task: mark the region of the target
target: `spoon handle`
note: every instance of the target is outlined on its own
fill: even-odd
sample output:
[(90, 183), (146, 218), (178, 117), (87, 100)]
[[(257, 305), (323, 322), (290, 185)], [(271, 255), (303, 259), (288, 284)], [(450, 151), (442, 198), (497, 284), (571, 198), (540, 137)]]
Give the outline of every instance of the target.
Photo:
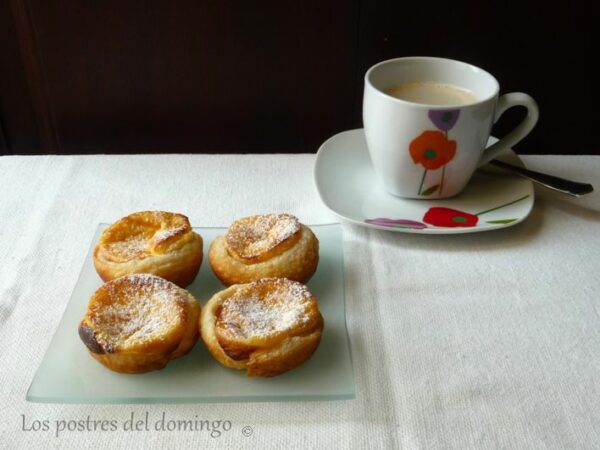
[(534, 171), (507, 163), (496, 159), (489, 162), (495, 166), (514, 172), (527, 178), (548, 188), (577, 197), (593, 192), (593, 185), (586, 183), (582, 183), (564, 179), (559, 177)]

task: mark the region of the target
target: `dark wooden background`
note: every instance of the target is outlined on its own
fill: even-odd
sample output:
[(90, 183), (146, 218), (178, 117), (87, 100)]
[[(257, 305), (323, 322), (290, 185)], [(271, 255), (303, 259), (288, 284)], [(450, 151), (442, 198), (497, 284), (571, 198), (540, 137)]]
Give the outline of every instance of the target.
[[(591, 0), (576, 2), (393, 1), (379, 0), (322, 0), (246, 2), (208, 0), (108, 0), (93, 2), (78, 0), (7, 0), (0, 2), (0, 154), (183, 152), (315, 152), (323, 141), (336, 132), (361, 126), (363, 74), (375, 62), (398, 56), (431, 55), (465, 60), (496, 74), (503, 92), (518, 90), (530, 93), (540, 104), (541, 116), (537, 129), (516, 148), (521, 153), (600, 154), (598, 140), (591, 137), (600, 116), (595, 60), (598, 56), (598, 8)], [(500, 136), (520, 119), (522, 110), (511, 111), (493, 131)]]

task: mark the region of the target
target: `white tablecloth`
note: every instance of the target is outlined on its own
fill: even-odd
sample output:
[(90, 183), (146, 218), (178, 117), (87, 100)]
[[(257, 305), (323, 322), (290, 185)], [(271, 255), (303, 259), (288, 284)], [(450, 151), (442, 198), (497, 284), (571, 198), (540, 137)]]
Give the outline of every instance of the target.
[[(496, 232), (443, 236), (408, 235), (344, 225), (347, 318), (357, 389), (355, 400), (259, 403), (162, 405), (72, 405), (27, 403), (25, 394), (71, 295), (97, 223), (113, 221), (135, 210), (156, 209), (184, 212), (196, 226), (226, 226), (235, 218), (250, 214), (287, 211), (296, 215), (305, 223), (328, 223), (338, 220), (320, 202), (311, 177), (315, 155), (177, 155), (139, 156), (0, 157), (0, 206), (2, 267), (0, 271), (0, 446), (4, 448), (352, 448), (598, 448), (600, 438), (600, 194), (577, 200), (536, 187), (535, 209), (524, 223)], [(132, 415), (159, 418), (163, 411), (172, 419), (230, 420), (233, 428), (216, 438), (204, 432), (66, 430), (56, 437), (55, 421), (115, 420), (122, 424)], [(530, 156), (524, 158), (529, 167), (591, 182), (599, 189), (600, 156)], [(251, 427), (250, 437), (243, 436), (244, 427)]]

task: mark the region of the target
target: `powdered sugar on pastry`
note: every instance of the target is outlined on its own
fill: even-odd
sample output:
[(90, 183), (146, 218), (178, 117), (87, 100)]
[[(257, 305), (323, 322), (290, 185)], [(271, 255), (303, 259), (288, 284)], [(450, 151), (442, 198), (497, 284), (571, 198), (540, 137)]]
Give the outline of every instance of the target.
[(161, 229), (156, 232), (153, 237), (154, 242), (158, 243), (166, 241), (171, 238), (187, 231), (184, 226), (179, 226), (181, 227), (176, 227)]
[(223, 301), (216, 326), (226, 333), (231, 339), (257, 339), (266, 338), (300, 328), (316, 316), (315, 301), (309, 290), (300, 283), (284, 279), (263, 279), (245, 286)]
[(184, 311), (186, 299), (182, 290), (175, 285), (161, 278), (147, 274), (136, 274), (117, 279), (107, 283), (95, 294), (93, 302), (88, 306), (88, 318), (91, 325), (97, 330), (96, 337), (99, 344), (108, 349), (118, 346), (127, 347), (143, 343), (156, 338), (164, 332), (182, 326), (185, 316)]
[(137, 236), (132, 236), (127, 239), (105, 244), (109, 253), (119, 260), (126, 261), (136, 258), (145, 258), (148, 254), (148, 240), (143, 237)]
[(273, 249), (286, 240), (295, 234), (300, 230), (300, 223), (295, 216), (288, 214), (270, 214), (266, 215), (258, 215), (246, 217), (235, 221), (229, 228), (225, 238), (228, 249), (240, 258), (249, 259), (255, 258), (266, 252)]
[(99, 245), (104, 246), (107, 259), (124, 262), (134, 259), (144, 258), (153, 253), (165, 251), (164, 245), (177, 236), (181, 236), (192, 232), (188, 219), (183, 215), (158, 211), (145, 211), (132, 214), (118, 221), (103, 232)]

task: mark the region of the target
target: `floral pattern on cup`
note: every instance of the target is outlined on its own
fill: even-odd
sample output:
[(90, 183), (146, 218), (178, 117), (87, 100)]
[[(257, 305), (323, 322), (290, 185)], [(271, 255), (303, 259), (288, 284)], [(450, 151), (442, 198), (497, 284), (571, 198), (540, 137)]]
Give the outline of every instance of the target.
[[(530, 195), (526, 195), (515, 200), (474, 214), (446, 207), (435, 206), (428, 209), (424, 215), (421, 222), (409, 219), (391, 219), (387, 218), (365, 219), (366, 223), (385, 227), (396, 228), (409, 228), (417, 230), (422, 230), (431, 226), (436, 227), (448, 228), (465, 227), (476, 227), (479, 223), (479, 216), (505, 207), (526, 199)], [(489, 224), (504, 225), (513, 222), (518, 219), (513, 218), (485, 221)]]
[(454, 127), (458, 120), (460, 114), (460, 110), (456, 109), (454, 110), (430, 110), (428, 113), (428, 117), (437, 128), (442, 131), (447, 132)]
[[(457, 149), (457, 141), (448, 139), (448, 133), (456, 124), (460, 114), (460, 110), (455, 109), (453, 110), (428, 110), (428, 116), (431, 121), (438, 129), (436, 130), (426, 130), (409, 143), (409, 152), (415, 164), (420, 164), (425, 168), (421, 180), (418, 191), (418, 195), (423, 196), (428, 196), (437, 192), (441, 195), (443, 193), (444, 183), (445, 168), (448, 163), (453, 160)], [(426, 178), (428, 171), (438, 170), (442, 167), (442, 171), (439, 183), (428, 187), (424, 187)]]

